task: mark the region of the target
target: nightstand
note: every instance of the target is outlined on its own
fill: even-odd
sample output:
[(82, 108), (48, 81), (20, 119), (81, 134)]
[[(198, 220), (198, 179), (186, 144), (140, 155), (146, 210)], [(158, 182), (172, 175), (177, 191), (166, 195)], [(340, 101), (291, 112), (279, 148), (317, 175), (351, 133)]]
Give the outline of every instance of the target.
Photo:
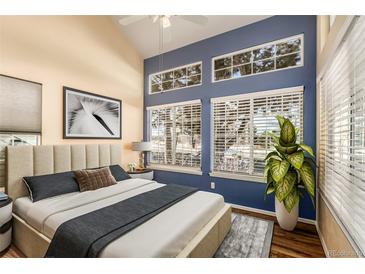
[(145, 169), (143, 170), (138, 170), (131, 172), (132, 171), (128, 171), (128, 174), (133, 178), (138, 178), (150, 180), (153, 180), (154, 174), (153, 170), (149, 169)]
[(4, 250), (8, 247), (9, 247), (11, 243), (12, 233), (12, 208), (13, 202), (11, 198), (9, 198), (6, 200), (0, 201), (0, 252)]

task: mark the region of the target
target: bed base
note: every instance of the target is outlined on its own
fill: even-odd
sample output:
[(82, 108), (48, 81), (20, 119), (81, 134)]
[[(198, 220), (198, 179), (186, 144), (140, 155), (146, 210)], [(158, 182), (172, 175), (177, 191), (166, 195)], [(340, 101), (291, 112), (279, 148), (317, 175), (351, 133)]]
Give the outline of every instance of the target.
[[(231, 226), (231, 206), (227, 204), (202, 228), (202, 229), (188, 244), (177, 256), (180, 258), (205, 258), (212, 257), (222, 242), (229, 231)], [(45, 255), (51, 240), (47, 237), (33, 228), (17, 215), (13, 213), (14, 220), (13, 225), (13, 243), (26, 257), (35, 258), (41, 258)]]

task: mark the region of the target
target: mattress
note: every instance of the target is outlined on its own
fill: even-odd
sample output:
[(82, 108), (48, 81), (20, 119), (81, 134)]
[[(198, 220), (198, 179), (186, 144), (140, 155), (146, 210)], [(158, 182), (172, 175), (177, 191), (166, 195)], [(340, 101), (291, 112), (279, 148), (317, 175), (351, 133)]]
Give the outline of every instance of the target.
[[(224, 200), (222, 196), (214, 193), (199, 191), (172, 206), (146, 222), (111, 243), (100, 253), (100, 257), (176, 257), (195, 235), (224, 207)], [(14, 212), (34, 228), (51, 239), (57, 229), (63, 222), (95, 210), (148, 191), (164, 186), (165, 185), (153, 181), (138, 178), (125, 180), (112, 186), (92, 191), (70, 193), (42, 200), (34, 203), (27, 197), (18, 198), (14, 204)]]

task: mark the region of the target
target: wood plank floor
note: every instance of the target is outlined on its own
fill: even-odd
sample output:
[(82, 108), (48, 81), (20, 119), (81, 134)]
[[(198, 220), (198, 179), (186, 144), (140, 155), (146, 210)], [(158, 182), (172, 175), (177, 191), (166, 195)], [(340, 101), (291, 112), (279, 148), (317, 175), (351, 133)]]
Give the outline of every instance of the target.
[[(320, 258), (325, 256), (318, 234), (314, 225), (299, 223), (294, 231), (290, 232), (281, 229), (277, 223), (275, 217), (238, 209), (233, 209), (234, 212), (238, 213), (275, 221), (272, 243), (270, 255), (271, 258)], [(0, 258), (23, 258), (24, 256), (13, 244), (12, 246), (0, 254)]]
[(0, 258), (25, 258), (25, 257), (22, 252), (13, 245), (12, 244), (9, 248), (2, 252), (0, 252)]

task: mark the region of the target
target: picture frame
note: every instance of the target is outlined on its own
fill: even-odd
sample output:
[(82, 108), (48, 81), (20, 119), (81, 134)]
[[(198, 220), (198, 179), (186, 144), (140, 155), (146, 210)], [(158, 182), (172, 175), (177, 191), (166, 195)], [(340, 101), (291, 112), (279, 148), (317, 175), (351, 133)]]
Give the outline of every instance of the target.
[(65, 86), (63, 86), (63, 139), (122, 139), (122, 102), (121, 100), (92, 93)]

